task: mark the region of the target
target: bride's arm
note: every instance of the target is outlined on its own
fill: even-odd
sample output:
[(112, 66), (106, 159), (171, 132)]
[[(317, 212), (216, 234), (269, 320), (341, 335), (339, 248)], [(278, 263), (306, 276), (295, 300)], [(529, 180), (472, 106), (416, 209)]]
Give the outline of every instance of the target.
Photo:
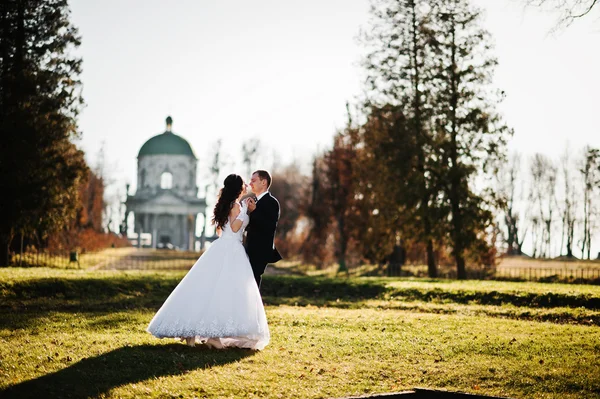
[(245, 215), (245, 210), (242, 210), (242, 209), (239, 204), (235, 203), (230, 213), (229, 218), (231, 228), (233, 232), (238, 232), (241, 227), (242, 227), (243, 221), (243, 212)]

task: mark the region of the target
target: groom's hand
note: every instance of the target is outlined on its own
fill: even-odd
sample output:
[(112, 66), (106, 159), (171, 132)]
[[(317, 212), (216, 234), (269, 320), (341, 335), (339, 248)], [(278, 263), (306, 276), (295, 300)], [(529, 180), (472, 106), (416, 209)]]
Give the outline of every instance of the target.
[(253, 197), (247, 199), (248, 213), (249, 213), (253, 212), (256, 208), (256, 203)]

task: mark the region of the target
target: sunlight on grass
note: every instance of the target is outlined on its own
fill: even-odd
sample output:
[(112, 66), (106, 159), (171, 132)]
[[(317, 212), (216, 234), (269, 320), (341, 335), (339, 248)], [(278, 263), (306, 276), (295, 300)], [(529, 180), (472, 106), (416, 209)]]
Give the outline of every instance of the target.
[[(329, 279), (312, 277), (268, 276), (263, 285), (272, 341), (262, 353), (243, 350), (214, 351), (200, 347), (190, 348), (172, 339), (157, 340), (144, 330), (153, 315), (185, 272), (130, 271), (126, 272), (20, 268), (0, 270), (0, 397), (97, 397), (110, 398), (163, 397), (198, 397), (221, 398), (250, 397), (301, 398), (336, 397), (407, 390), (418, 386), (518, 398), (596, 398), (600, 393), (599, 367), (600, 361), (600, 311), (595, 304), (600, 294), (594, 286), (478, 281), (453, 282), (422, 279), (349, 278)], [(582, 308), (543, 302), (536, 305), (540, 298), (583, 304)]]
[(523, 398), (537, 398), (543, 392), (547, 398), (592, 398), (600, 387), (594, 377), (600, 357), (600, 331), (594, 327), (559, 325), (479, 317), (424, 314), (394, 310), (305, 308), (283, 306), (266, 308), (273, 337), (271, 343), (262, 353), (238, 350), (221, 352), (202, 348), (189, 348), (172, 340), (157, 340), (143, 330), (154, 313), (149, 310), (132, 310), (123, 312), (16, 314), (10, 316), (10, 323), (20, 327), (15, 329), (6, 328), (6, 319), (0, 332), (3, 371), (0, 380), (0, 389), (13, 386), (12, 390), (1, 392), (9, 397), (56, 395), (69, 392), (81, 395), (103, 394), (107, 397), (127, 397), (176, 395), (218, 397), (256, 396), (269, 397), (330, 397), (402, 390), (417, 386), (433, 387)]

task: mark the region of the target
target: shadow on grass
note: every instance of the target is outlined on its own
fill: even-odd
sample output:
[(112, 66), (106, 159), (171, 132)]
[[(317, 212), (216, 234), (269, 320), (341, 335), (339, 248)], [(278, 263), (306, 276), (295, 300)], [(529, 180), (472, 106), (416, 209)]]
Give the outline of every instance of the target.
[(181, 344), (168, 344), (164, 345), (150, 345), (126, 346), (98, 356), (84, 359), (64, 369), (30, 380), (14, 385), (0, 392), (0, 398), (45, 398), (49, 397), (72, 398), (96, 397), (120, 386), (140, 382), (157, 377), (179, 375), (200, 369), (208, 369), (228, 364), (253, 355), (254, 351), (241, 349), (213, 350), (202, 347), (191, 348)]
[[(445, 288), (443, 284), (436, 287), (405, 287), (388, 285), (389, 280), (382, 278), (330, 278), (299, 276), (276, 276), (270, 275), (265, 277), (261, 290), (265, 303), (272, 306), (283, 305), (310, 305), (349, 308), (361, 307), (366, 300), (378, 299), (410, 302), (472, 304), (501, 306), (508, 304), (519, 307), (547, 308), (564, 307), (600, 310), (600, 297), (591, 294), (563, 293), (549, 291), (544, 293), (523, 291), (514, 292), (487, 290)], [(104, 312), (125, 310), (158, 309), (183, 276), (154, 274), (150, 275), (115, 275), (108, 277), (70, 278), (45, 278), (16, 281), (0, 282), (0, 312), (11, 314), (26, 314), (26, 319), (19, 319), (20, 325), (26, 326), (37, 318), (49, 312)], [(0, 318), (0, 328), (14, 328), (15, 318)]]
[[(261, 287), (261, 293), (268, 304), (283, 304), (294, 305), (297, 300), (299, 305), (307, 304), (346, 307), (370, 299), (386, 299), (393, 298), (397, 300), (444, 303), (491, 305), (499, 306), (508, 304), (519, 307), (550, 308), (560, 307), (583, 308), (594, 310), (600, 310), (600, 297), (589, 294), (570, 294), (550, 291), (542, 293), (523, 291), (510, 292), (506, 291), (467, 289), (456, 289), (451, 286), (425, 287), (418, 288), (386, 285), (389, 281), (381, 278), (369, 279), (358, 279), (270, 276)], [(438, 280), (424, 279), (419, 281), (427, 282), (446, 283), (448, 280)], [(338, 298), (341, 303), (346, 305), (337, 304)]]
[[(0, 310), (41, 312), (46, 311), (62, 311), (95, 312), (147, 308), (158, 309), (179, 282), (181, 277), (155, 275), (153, 276), (130, 276), (103, 278), (86, 278), (72, 279), (44, 278), (4, 283), (0, 283)], [(382, 296), (388, 289), (382, 281), (361, 281), (349, 279), (333, 279), (306, 277), (276, 276), (267, 276), (261, 287), (262, 294), (266, 297), (287, 298), (292, 299), (299, 296), (308, 301), (333, 302), (340, 298), (355, 303)]]

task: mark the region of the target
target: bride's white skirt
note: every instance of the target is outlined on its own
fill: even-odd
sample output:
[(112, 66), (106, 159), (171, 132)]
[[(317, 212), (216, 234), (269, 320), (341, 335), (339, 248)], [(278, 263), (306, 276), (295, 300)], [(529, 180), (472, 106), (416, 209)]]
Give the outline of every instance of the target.
[(269, 343), (270, 337), (267, 321), (261, 297), (253, 275), (251, 267), (242, 243), (234, 237), (221, 237), (215, 241), (198, 260), (169, 296), (147, 327), (147, 331), (159, 338), (169, 337), (176, 338), (186, 338), (193, 337), (196, 343), (206, 343), (210, 346), (218, 348), (231, 347), (247, 348), (261, 350)]

